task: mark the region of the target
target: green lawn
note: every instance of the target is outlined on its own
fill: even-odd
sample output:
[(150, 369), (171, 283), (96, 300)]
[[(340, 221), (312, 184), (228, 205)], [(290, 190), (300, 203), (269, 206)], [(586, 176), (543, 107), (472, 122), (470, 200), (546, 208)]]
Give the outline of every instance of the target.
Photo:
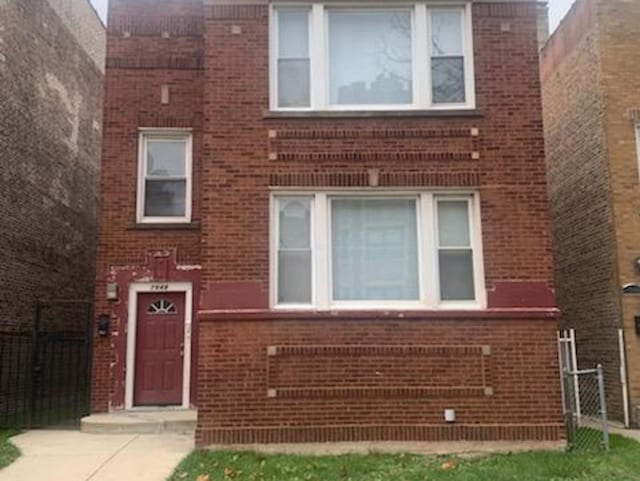
[(178, 467), (168, 481), (404, 481), (631, 481), (640, 480), (640, 444), (617, 436), (612, 436), (610, 452), (538, 452), (498, 455), (467, 459), (451, 457), (428, 457), (412, 455), (352, 455), (319, 457), (305, 456), (275, 455), (271, 456), (245, 452), (195, 450)]
[(8, 465), (16, 459), (20, 454), (19, 450), (15, 446), (9, 442), (8, 438), (18, 433), (16, 431), (8, 430), (0, 430), (0, 469), (1, 469)]

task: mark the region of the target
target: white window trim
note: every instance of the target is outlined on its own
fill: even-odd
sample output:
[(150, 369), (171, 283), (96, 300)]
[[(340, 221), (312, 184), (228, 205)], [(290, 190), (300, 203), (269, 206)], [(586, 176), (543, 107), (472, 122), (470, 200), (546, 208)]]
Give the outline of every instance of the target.
[[(143, 409), (149, 409), (149, 406), (135, 407), (134, 402), (135, 360), (138, 298), (140, 293), (177, 292), (184, 293), (185, 297), (184, 310), (184, 342), (182, 400), (180, 408), (185, 409), (190, 408), (191, 360), (191, 340), (193, 297), (192, 284), (187, 282), (174, 282), (172, 283), (162, 283), (162, 291), (157, 290), (158, 283), (132, 283), (129, 288), (127, 334), (126, 342), (125, 409), (130, 410)], [(165, 409), (175, 409), (174, 405)]]
[[(478, 310), (486, 308), (486, 297), (482, 243), (481, 218), (479, 193), (471, 191), (365, 190), (304, 191), (306, 190), (278, 190), (271, 192), (270, 203), (270, 286), (270, 307), (277, 310), (333, 310), (337, 309), (352, 310)], [(359, 197), (376, 198), (393, 197), (416, 198), (418, 222), (419, 299), (414, 301), (332, 301), (331, 296), (331, 261), (330, 198)], [(312, 196), (312, 302), (308, 304), (278, 304), (278, 221), (277, 197)], [(437, 241), (436, 237), (437, 203), (439, 199), (468, 200), (470, 211), (471, 247), (473, 251), (475, 301), (440, 301)]]
[[(378, 4), (367, 2), (352, 2), (344, 4), (327, 3), (284, 2), (271, 4), (269, 11), (269, 46), (270, 110), (286, 112), (345, 111), (450, 110), (470, 110), (476, 108), (472, 10), (471, 1), (447, 2), (403, 1), (396, 4), (389, 2)], [(379, 10), (403, 8), (412, 8), (412, 35), (413, 103), (396, 105), (383, 104), (363, 105), (331, 105), (329, 99), (329, 88), (330, 84), (328, 62), (328, 8), (361, 8), (366, 7)], [(278, 7), (309, 8), (310, 103), (310, 107), (278, 107), (278, 32), (277, 11)], [(464, 60), (465, 80), (465, 103), (433, 103), (431, 83), (430, 29), (431, 17), (428, 11), (437, 9), (463, 9), (463, 36), (462, 40)]]
[[(137, 190), (136, 213), (136, 222), (140, 224), (173, 224), (190, 223), (192, 215), (192, 143), (192, 129), (158, 128), (139, 128), (138, 153), (138, 173)], [(180, 217), (175, 216), (165, 217), (144, 215), (146, 177), (147, 167), (146, 142), (147, 138), (162, 138), (181, 137), (186, 140), (185, 165), (186, 180), (185, 195), (185, 215)]]

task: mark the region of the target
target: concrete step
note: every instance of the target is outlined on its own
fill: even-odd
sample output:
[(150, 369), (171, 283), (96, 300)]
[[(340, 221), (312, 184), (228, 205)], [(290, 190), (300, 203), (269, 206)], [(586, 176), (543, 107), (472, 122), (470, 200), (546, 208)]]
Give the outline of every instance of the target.
[(155, 434), (167, 432), (185, 434), (191, 434), (196, 430), (197, 410), (149, 410), (137, 411), (123, 411), (104, 414), (94, 414), (81, 419), (81, 431), (86, 433), (103, 434)]

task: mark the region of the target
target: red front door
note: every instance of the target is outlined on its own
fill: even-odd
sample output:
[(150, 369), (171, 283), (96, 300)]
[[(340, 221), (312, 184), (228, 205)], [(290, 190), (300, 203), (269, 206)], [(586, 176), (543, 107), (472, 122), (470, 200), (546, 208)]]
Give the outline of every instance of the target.
[(182, 404), (184, 335), (185, 313), (185, 293), (147, 293), (138, 296), (137, 314), (134, 389), (134, 406), (165, 406)]

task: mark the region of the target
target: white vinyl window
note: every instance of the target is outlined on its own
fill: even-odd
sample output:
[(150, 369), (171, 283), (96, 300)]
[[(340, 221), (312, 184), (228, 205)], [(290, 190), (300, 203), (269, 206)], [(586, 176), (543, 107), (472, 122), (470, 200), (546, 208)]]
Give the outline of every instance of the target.
[(282, 194), (274, 196), (272, 219), (272, 304), (279, 308), (365, 308), (384, 309), (479, 308), (484, 305), (484, 284), (479, 226), (479, 211), (476, 193), (463, 195), (424, 193), (370, 195), (351, 191), (347, 193)]
[(137, 222), (142, 223), (187, 223), (191, 221), (191, 203), (192, 141), (191, 133), (187, 131), (161, 130), (141, 130), (139, 141), (139, 164), (137, 202)]
[(466, 109), (475, 107), (470, 2), (441, 6), (430, 6), (425, 1), (375, 6), (351, 4), (347, 6), (317, 3), (293, 6), (284, 3), (273, 5), (271, 19), (271, 108), (275, 110), (365, 110), (418, 109)]

